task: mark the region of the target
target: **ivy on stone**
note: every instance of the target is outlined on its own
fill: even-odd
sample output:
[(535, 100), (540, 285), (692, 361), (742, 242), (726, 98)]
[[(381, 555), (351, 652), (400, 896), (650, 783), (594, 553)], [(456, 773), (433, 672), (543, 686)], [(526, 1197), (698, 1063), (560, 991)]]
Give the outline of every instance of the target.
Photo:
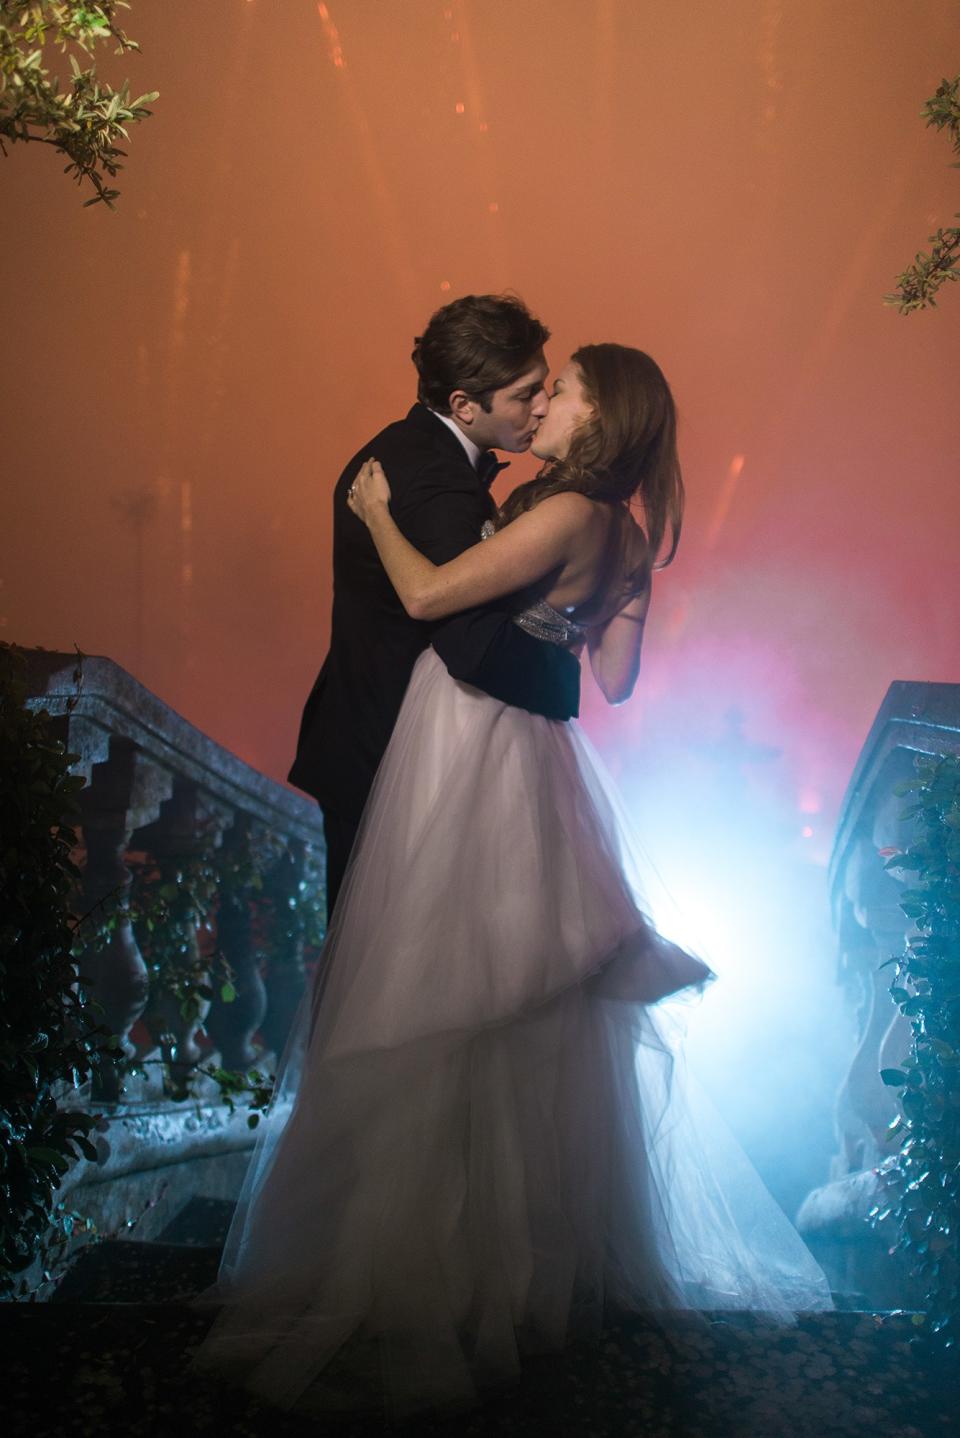
[(870, 1213), (874, 1224), (893, 1218), (899, 1234), (893, 1251), (903, 1253), (926, 1290), (928, 1330), (951, 1348), (960, 1336), (960, 755), (917, 756), (917, 778), (897, 790), (915, 796), (902, 817), (915, 821), (916, 837), (906, 851), (889, 857), (885, 867), (911, 875), (899, 901), (915, 929), (903, 955), (889, 961), (897, 965), (890, 993), (912, 1026), (911, 1047), (899, 1068), (880, 1071), (883, 1082), (897, 1089), (901, 1111), (888, 1130), (900, 1150), (878, 1170), (886, 1197)]

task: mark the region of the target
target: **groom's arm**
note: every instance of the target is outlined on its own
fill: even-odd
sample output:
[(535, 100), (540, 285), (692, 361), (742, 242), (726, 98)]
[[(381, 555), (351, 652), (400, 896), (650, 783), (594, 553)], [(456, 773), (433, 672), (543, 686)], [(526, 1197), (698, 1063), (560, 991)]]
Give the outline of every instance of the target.
[(496, 602), (465, 611), (443, 622), (434, 634), (431, 643), (453, 678), (472, 685), (506, 703), (552, 719), (565, 720), (578, 716), (581, 672), (579, 659), (560, 645), (536, 639), (514, 624), (510, 613)]
[[(472, 685), (504, 702), (550, 718), (566, 720), (579, 713), (580, 660), (560, 646), (537, 640), (513, 623), (508, 600), (498, 600), (454, 615), (434, 628), (431, 644), (454, 678)], [(391, 513), (404, 536), (435, 564), (445, 563), (480, 541), (480, 525), (495, 512), (492, 502), (469, 473), (452, 477), (448, 466), (440, 464), (421, 469), (391, 504)]]

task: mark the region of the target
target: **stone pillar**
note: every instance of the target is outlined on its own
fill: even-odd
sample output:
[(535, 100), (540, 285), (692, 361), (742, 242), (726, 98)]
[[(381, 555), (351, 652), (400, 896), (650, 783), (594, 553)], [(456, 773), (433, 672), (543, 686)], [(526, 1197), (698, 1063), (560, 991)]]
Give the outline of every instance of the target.
[(268, 1048), (279, 1058), (283, 1050), (305, 988), (304, 943), (302, 933), (293, 933), (286, 942), (283, 937), (283, 913), (289, 911), (289, 900), (301, 897), (301, 884), (319, 886), (321, 882), (315, 853), (303, 840), (292, 840), (268, 875), (265, 896), (273, 906), (277, 917), (276, 930), (266, 975), (268, 1010), (261, 1028)]
[[(132, 877), (124, 859), (132, 832), (154, 818), (172, 789), (172, 774), (141, 753), (130, 741), (113, 738), (105, 761), (92, 764), (90, 782), (80, 794), (81, 823), (86, 853), (80, 899), (82, 914), (89, 914), (89, 924), (96, 925), (99, 917), (126, 907)], [(124, 1053), (131, 1058), (135, 1051), (127, 1035), (144, 1010), (148, 996), (148, 975), (129, 918), (122, 915), (104, 942), (93, 944), (82, 957), (81, 970), (91, 979), (93, 997), (103, 1008), (102, 1022), (118, 1037)], [(95, 1084), (97, 1097), (111, 1102), (119, 1097), (119, 1079), (114, 1069), (105, 1067)]]
[(258, 1052), (251, 1042), (260, 1026), (267, 1008), (267, 996), (260, 970), (250, 901), (255, 890), (252, 882), (243, 882), (242, 874), (259, 872), (267, 837), (261, 826), (255, 825), (247, 814), (239, 813), (223, 839), (223, 868), (226, 874), (240, 874), (241, 878), (227, 881), (221, 888), (217, 918), (217, 943), (232, 976), (234, 995), (229, 1003), (222, 999), (216, 986), (205, 1027), (219, 1050), (223, 1067), (247, 1071), (256, 1061)]
[[(196, 783), (177, 776), (171, 797), (162, 807), (156, 821), (139, 832), (135, 839), (156, 861), (166, 880), (176, 882), (178, 867), (198, 858), (206, 850), (214, 850), (220, 845), (223, 833), (234, 816), (230, 807), (206, 794)], [(191, 1072), (203, 1055), (195, 1039), (209, 1010), (209, 1000), (201, 1000), (190, 1013), (184, 1014), (177, 1000), (169, 994), (157, 994), (152, 997), (146, 1018), (163, 1054), (173, 1091), (179, 1095), (184, 1091)], [(188, 935), (184, 966), (205, 980), (198, 930), (195, 926)], [(196, 917), (202, 924), (209, 916), (203, 912)]]

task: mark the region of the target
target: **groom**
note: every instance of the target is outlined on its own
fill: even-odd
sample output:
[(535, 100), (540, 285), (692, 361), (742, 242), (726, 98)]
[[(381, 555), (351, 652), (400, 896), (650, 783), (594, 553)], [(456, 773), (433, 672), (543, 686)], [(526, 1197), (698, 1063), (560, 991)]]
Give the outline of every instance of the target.
[(431, 643), (453, 677), (510, 704), (554, 719), (567, 720), (578, 713), (579, 661), (560, 646), (539, 642), (512, 623), (510, 601), (499, 600), (433, 624), (409, 619), (384, 572), (366, 527), (347, 507), (347, 492), (363, 461), (372, 454), (383, 464), (391, 487), (391, 513), (404, 535), (434, 563), (445, 563), (479, 541), (482, 523), (496, 512), (488, 487), (500, 467), (492, 447), (520, 453), (528, 449), (548, 406), (544, 385), (548, 369), (542, 350), (550, 332), (516, 298), (469, 294), (435, 312), (411, 356), (419, 374), (418, 401), (403, 419), (390, 424), (356, 454), (340, 476), (334, 491), (333, 575), (334, 591), (330, 649), (305, 705), (290, 781), (318, 799), (323, 815), (327, 854), (327, 911), (331, 914), (368, 794), (388, 742), (416, 659)]

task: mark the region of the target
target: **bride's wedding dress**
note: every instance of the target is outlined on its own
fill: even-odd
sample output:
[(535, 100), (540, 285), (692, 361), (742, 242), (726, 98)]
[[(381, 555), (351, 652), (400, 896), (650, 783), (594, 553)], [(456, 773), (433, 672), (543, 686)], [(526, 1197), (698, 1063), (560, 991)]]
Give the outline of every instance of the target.
[[(323, 988), (305, 1000), (281, 1065), (277, 1095), (254, 1154), (226, 1246), (218, 1287), (203, 1297), (223, 1304), (197, 1359), (274, 1402), (309, 1412), (347, 1400), (330, 1376), (331, 1359), (365, 1376), (356, 1394), (382, 1392), (394, 1413), (469, 1404), (486, 1390), (516, 1378), (521, 1356), (599, 1334), (605, 1306), (636, 1311), (747, 1308), (787, 1322), (795, 1311), (832, 1307), (826, 1279), (740, 1149), (686, 1080), (665, 995), (700, 988), (714, 976), (706, 966), (658, 936), (641, 909), (634, 842), (612, 786), (578, 724), (541, 719), (453, 680), (429, 648), (417, 662), (390, 745), (381, 763), (323, 952)], [(542, 601), (517, 618), (547, 642), (569, 642), (574, 626)]]

